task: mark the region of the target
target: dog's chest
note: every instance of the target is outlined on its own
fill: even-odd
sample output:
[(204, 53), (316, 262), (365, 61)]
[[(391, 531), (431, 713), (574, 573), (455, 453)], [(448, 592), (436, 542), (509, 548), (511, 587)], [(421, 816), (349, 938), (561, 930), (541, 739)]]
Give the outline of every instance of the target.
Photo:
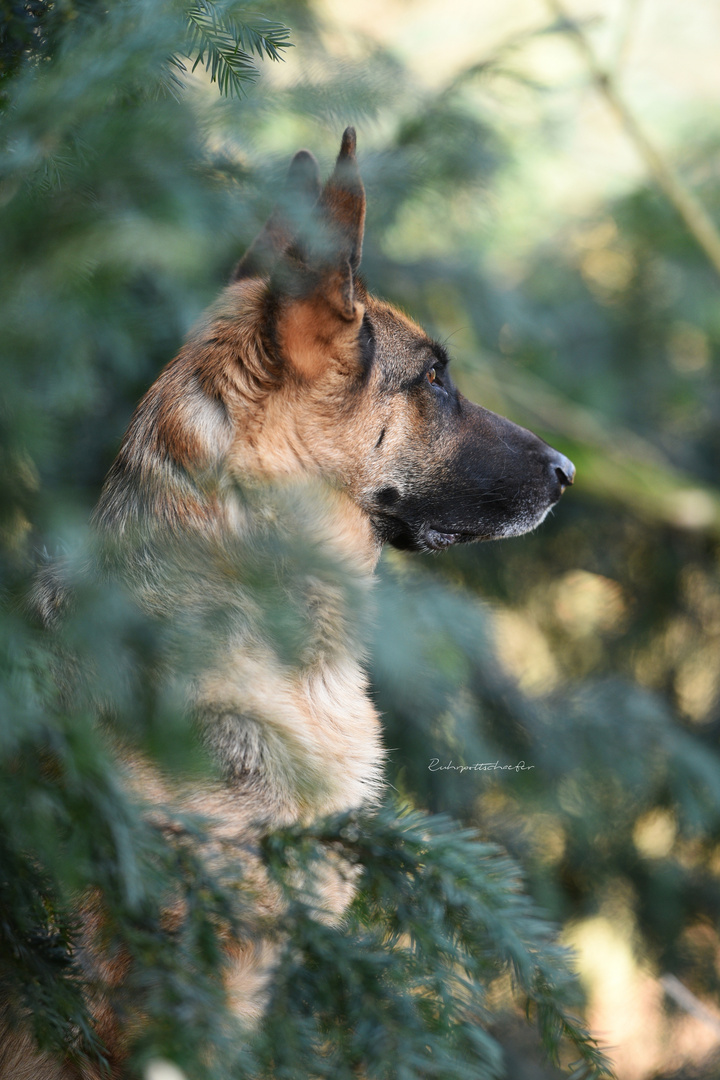
[(257, 803), (258, 817), (270, 817), (277, 826), (291, 820), (310, 820), (317, 816), (373, 804), (381, 794), (383, 755), (379, 718), (367, 694), (367, 679), (359, 663), (349, 656), (335, 656), (332, 661), (297, 670), (286, 669), (270, 651), (246, 647), (226, 656), (223, 665), (204, 675), (198, 688), (197, 709), (206, 739), (226, 778), (249, 803)]

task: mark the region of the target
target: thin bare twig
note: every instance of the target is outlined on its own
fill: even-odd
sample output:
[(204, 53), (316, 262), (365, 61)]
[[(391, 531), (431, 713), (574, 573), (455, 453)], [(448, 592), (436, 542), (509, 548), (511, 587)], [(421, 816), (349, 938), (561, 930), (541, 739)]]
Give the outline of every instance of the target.
[(619, 22), (614, 57), (610, 64), (610, 68), (615, 79), (619, 79), (626, 62), (631, 46), (639, 15), (641, 0), (626, 0), (623, 9)]
[(686, 987), (674, 975), (668, 974), (663, 976), (659, 980), (666, 994), (686, 1012), (704, 1023), (718, 1035), (720, 1035), (720, 1019), (712, 1012)]
[(720, 233), (704, 207), (691, 190), (686, 187), (655, 145), (648, 139), (620, 92), (612, 75), (600, 65), (588, 40), (582, 29), (567, 12), (560, 0), (546, 0), (547, 5), (556, 17), (566, 23), (573, 40), (584, 59), (592, 79), (618, 118), (657, 182), (719, 275), (720, 271)]

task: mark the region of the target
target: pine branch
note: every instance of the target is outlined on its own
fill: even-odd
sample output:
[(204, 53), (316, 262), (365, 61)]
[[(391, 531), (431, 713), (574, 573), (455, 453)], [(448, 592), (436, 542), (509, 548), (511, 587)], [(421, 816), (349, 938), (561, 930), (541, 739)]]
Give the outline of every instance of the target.
[[(610, 1075), (608, 1062), (583, 1025), (566, 1007), (575, 981), (567, 965), (567, 953), (552, 941), (552, 930), (523, 891), (518, 868), (501, 850), (444, 816), (432, 816), (386, 807), (376, 817), (347, 815), (307, 829), (291, 828), (274, 834), (265, 840), (265, 856), (275, 879), (284, 887), (290, 911), (281, 928), (289, 943), (268, 1021), (270, 1036), (280, 1023), (287, 1032), (298, 1020), (290, 1019), (300, 1000), (311, 1001), (321, 1020), (315, 1054), (342, 1043), (345, 1060), (353, 1059), (370, 1075), (394, 1075), (392, 1066), (415, 1059), (419, 1070), (446, 1077), (494, 1076), (496, 1045), (485, 1029), (487, 986), (508, 971), (529, 1015), (533, 1012), (549, 1059), (557, 1063), (562, 1046), (570, 1045), (577, 1054), (572, 1080), (595, 1080)], [(362, 872), (352, 917), (342, 935), (314, 919), (313, 896), (303, 893), (301, 883), (324, 878), (313, 865), (326, 861), (328, 850)], [(355, 1031), (359, 1024), (367, 1024), (359, 1040), (341, 1033)], [(319, 1061), (313, 1059), (311, 1073), (318, 1073)]]
[(241, 19), (237, 15), (237, 3), (216, 3), (211, 0), (199, 0), (188, 12), (189, 37), (185, 52), (189, 59), (194, 59), (192, 71), (201, 65), (210, 73), (211, 81), (216, 82), (221, 93), (227, 96), (242, 96), (247, 85), (255, 80), (259, 74), (256, 59), (283, 60), (282, 50), (293, 46), (289, 39), (289, 29), (281, 23), (270, 20), (258, 15)]

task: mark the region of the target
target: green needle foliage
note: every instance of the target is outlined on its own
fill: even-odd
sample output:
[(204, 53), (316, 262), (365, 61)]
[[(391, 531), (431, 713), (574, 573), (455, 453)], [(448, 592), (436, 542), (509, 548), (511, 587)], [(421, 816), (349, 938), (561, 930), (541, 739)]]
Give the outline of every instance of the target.
[[(191, 1077), (501, 1077), (514, 1046), (497, 1031), (528, 1013), (549, 1053), (578, 1079), (603, 1075), (603, 1058), (572, 1011), (582, 1009), (570, 964), (536, 903), (558, 924), (617, 911), (633, 925), (633, 946), (651, 970), (673, 972), (702, 997), (720, 993), (712, 957), (719, 915), (720, 767), (717, 693), (697, 705), (691, 675), (715, 670), (712, 646), (720, 641), (717, 526), (711, 512), (696, 528), (679, 524), (673, 497), (689, 488), (714, 507), (720, 406), (713, 365), (720, 343), (714, 280), (670, 211), (644, 187), (600, 210), (581, 236), (544, 242), (525, 256), (522, 280), (499, 281), (480, 247), (503, 248), (508, 239), (481, 217), (487, 189), (514, 175), (513, 145), (483, 95), (487, 64), (435, 91), (419, 84), (392, 54), (376, 49), (342, 63), (328, 55), (308, 4), (174, 3), (152, 0), (0, 2), (0, 199), (3, 380), (0, 420), (0, 988), (9, 1023), (27, 1022), (39, 1043), (78, 1062), (103, 1060), (86, 1001), (101, 990), (112, 995), (130, 1036), (126, 1075), (139, 1077), (150, 1060), (171, 1059)], [(253, 1034), (239, 1030), (223, 994), (224, 940), (258, 935), (243, 850), (217, 846), (208, 822), (150, 809), (127, 782), (124, 761), (140, 754), (167, 776), (206, 785), (214, 776), (183, 707), (185, 687), (166, 675), (170, 661), (188, 674), (213, 645), (207, 628), (248, 605), (262, 613), (262, 632), (287, 664), (299, 662), (305, 622), (297, 583), (310, 574), (336, 587), (339, 573), (306, 544), (308, 508), (293, 495), (278, 508), (286, 530), (227, 558), (227, 589), (183, 625), (141, 616), (118, 585), (88, 571), (93, 556), (86, 523), (133, 406), (221, 285), (277, 198), (290, 152), (309, 144), (328, 163), (346, 122), (358, 123), (370, 214), (362, 268), (372, 289), (409, 309), (449, 343), (471, 396), (538, 430), (577, 461), (579, 484), (537, 536), (458, 550), (432, 561), (385, 560), (367, 621), (374, 688), (392, 750), (387, 776), (413, 804), (451, 812), (463, 825), (386, 805), (377, 816), (336, 820), (268, 837), (261, 856), (287, 903), (279, 922), (263, 929), (277, 943), (278, 963), (265, 1023)], [(523, 691), (504, 661), (483, 595), (521, 614), (548, 641), (558, 678), (545, 693)], [(309, 885), (327, 858), (357, 875), (357, 899), (341, 925), (322, 921)], [(102, 948), (128, 972), (121, 986), (104, 986), (79, 962), (83, 912), (99, 911)], [(588, 629), (572, 607), (577, 570), (616, 589), (618, 618)], [(39, 572), (52, 577), (63, 564), (73, 598), (50, 634), (27, 603)], [(302, 72), (282, 89), (247, 81), (293, 44)], [(687, 159), (710, 208), (720, 206), (711, 140)], [(433, 758), (444, 764), (527, 763), (516, 775), (430, 770)], [(671, 833), (666, 858), (641, 839), (659, 820)], [(230, 102), (183, 75), (177, 63), (205, 70)], [(523, 1064), (543, 1076), (539, 1048)]]
[[(170, 61), (179, 71), (186, 71), (182, 56), (192, 61), (192, 71), (200, 64), (206, 69), (223, 94), (230, 96), (243, 94), (246, 85), (252, 83), (259, 75), (258, 62), (264, 59), (281, 60), (285, 49), (292, 47), (289, 28), (280, 22), (264, 17), (242, 0), (200, 0), (191, 6), (176, 4), (177, 14), (186, 18), (187, 34), (181, 49)], [(0, 83), (17, 72), (24, 61), (47, 61), (54, 55), (77, 19), (85, 23), (94, 18), (102, 23), (107, 14), (91, 0), (65, 0), (59, 3), (36, 0), (20, 4), (4, 0), (0, 10)]]
[[(289, 830), (270, 836), (264, 845), (269, 866), (285, 885), (290, 907), (281, 928), (291, 941), (280, 967), (265, 1031), (267, 1061), (281, 1076), (290, 1075), (298, 1053), (306, 1054), (302, 1032), (323, 1056), (307, 1062), (312, 1075), (351, 1077), (359, 1068), (376, 1077), (503, 1077), (502, 1052), (484, 1027), (491, 1018), (486, 989), (501, 975), (508, 973), (529, 1014), (535, 1013), (548, 1052), (555, 1061), (566, 1039), (579, 1056), (577, 1077), (605, 1076), (607, 1062), (567, 1006), (574, 992), (566, 954), (553, 943), (553, 931), (524, 893), (517, 866), (494, 845), (480, 842), (474, 833), (443, 816), (430, 817), (389, 805), (376, 815), (334, 820), (307, 831)], [(303, 896), (288, 873), (308, 866), (307, 859), (324, 860), (328, 849), (360, 873), (358, 896), (342, 932), (313, 918), (313, 897)], [(303, 1020), (294, 1039), (280, 1034)]]
[(201, 0), (187, 11), (187, 18), (190, 25), (190, 35), (186, 48), (188, 57), (194, 58), (192, 71), (200, 64), (209, 72), (212, 82), (216, 83), (221, 93), (230, 97), (243, 95), (247, 86), (258, 77), (257, 59), (281, 60), (285, 49), (292, 47), (289, 29), (282, 24), (248, 12), (247, 5), (234, 0), (219, 2), (212, 0)]
[[(244, 851), (218, 852), (203, 823), (148, 809), (126, 783), (124, 759), (140, 753), (171, 775), (195, 774), (200, 785), (212, 776), (183, 708), (183, 687), (162, 675), (191, 639), (190, 660), (227, 612), (211, 605), (178, 637), (178, 626), (141, 617), (119, 587), (87, 571), (91, 559), (83, 524), (130, 407), (207, 299), (200, 287), (230, 265), (255, 227), (253, 203), (265, 184), (262, 170), (248, 183), (245, 202), (232, 193), (237, 167), (212, 158), (206, 148), (198, 97), (185, 90), (163, 96), (169, 55), (192, 55), (228, 95), (252, 73), (250, 56), (276, 59), (289, 42), (282, 24), (245, 17), (242, 5), (196, 5), (192, 9), (124, 0), (101, 8), (40, 9), (8, 27), (7, 103), (0, 163), (5, 196), (2, 213), (6, 249), (0, 273), (6, 366), (2, 428), (2, 588), (0, 714), (0, 980), (7, 1024), (26, 1024), (39, 1045), (78, 1063), (104, 1061), (87, 1001), (107, 995), (128, 1030), (127, 1074), (134, 1077), (153, 1058), (172, 1059), (193, 1077), (341, 1075), (491, 1077), (502, 1075), (502, 1050), (486, 1029), (488, 985), (511, 970), (519, 997), (531, 1003), (552, 1055), (565, 1037), (597, 1076), (603, 1063), (582, 1028), (566, 1011), (568, 971), (506, 857), (445, 822), (386, 810), (378, 816), (267, 838), (268, 870), (286, 890), (286, 914), (265, 932), (278, 940), (279, 964), (266, 1024), (251, 1038), (229, 1014), (222, 987), (223, 941), (259, 933), (243, 873)], [(238, 618), (243, 603), (263, 613), (263, 630), (289, 664), (295, 662), (303, 641), (303, 612), (287, 608), (305, 575), (338, 576), (303, 545), (303, 502), (279, 509), (285, 532), (228, 561), (227, 603)], [(297, 887), (328, 850), (360, 873), (360, 898), (346, 925), (329, 927)], [(70, 599), (60, 604), (52, 633), (40, 627), (28, 603), (43, 543), (56, 547), (60, 535), (66, 551), (46, 561), (46, 579), (64, 562)], [(82, 965), (78, 948), (88, 942), (88, 918), (93, 942), (111, 962), (104, 974)], [(217, 239), (234, 231), (223, 250)]]

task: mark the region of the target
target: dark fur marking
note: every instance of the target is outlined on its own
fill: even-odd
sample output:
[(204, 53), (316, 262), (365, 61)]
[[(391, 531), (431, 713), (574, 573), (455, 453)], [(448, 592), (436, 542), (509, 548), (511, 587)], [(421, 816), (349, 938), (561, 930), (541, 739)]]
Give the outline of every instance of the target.
[(394, 486), (389, 486), (379, 490), (376, 495), (376, 500), (378, 504), (387, 507), (395, 504), (401, 496), (399, 492)]
[(358, 338), (358, 342), (360, 347), (360, 355), (363, 367), (363, 380), (367, 378), (375, 358), (376, 348), (375, 336), (372, 325), (366, 312), (363, 318)]
[(281, 294), (270, 285), (265, 295), (263, 303), (260, 336), (264, 355), (267, 359), (268, 374), (275, 378), (279, 376), (285, 365), (277, 335), (277, 328), (281, 305)]

